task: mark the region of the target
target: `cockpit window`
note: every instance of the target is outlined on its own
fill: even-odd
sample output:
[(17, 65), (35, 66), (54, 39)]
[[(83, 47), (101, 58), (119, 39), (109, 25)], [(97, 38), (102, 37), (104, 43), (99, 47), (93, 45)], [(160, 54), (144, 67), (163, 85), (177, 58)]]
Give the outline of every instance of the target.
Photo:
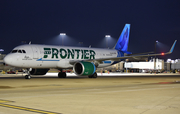
[(26, 53), (26, 51), (24, 50), (21, 51), (24, 53)]
[(12, 50), (11, 54), (12, 53), (26, 53), (26, 51), (24, 50)]
[(22, 51), (20, 50), (18, 50), (18, 53), (22, 53)]
[(17, 53), (18, 50), (14, 50), (10, 53)]

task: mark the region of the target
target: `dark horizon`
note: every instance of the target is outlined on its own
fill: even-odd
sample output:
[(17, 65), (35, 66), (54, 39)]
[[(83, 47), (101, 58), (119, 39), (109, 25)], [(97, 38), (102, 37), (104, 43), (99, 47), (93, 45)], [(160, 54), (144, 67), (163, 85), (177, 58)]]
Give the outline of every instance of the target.
[[(154, 1), (156, 0), (148, 1), (121, 1), (116, 0), (114, 1), (107, 0), (101, 1), (89, 1), (77, 0), (75, 1), (55, 0), (50, 1), (48, 0), (28, 1), (18, 0), (8, 0), (4, 1), (1, 1), (0, 8), (1, 6), (0, 15), (1, 13), (0, 24), (1, 22), (0, 31), (1, 31), (0, 38), (1, 40), (0, 45), (0, 49), (5, 49), (4, 53), (8, 53), (15, 47), (21, 44), (22, 40), (27, 43), (32, 42), (32, 44), (41, 44), (62, 45), (62, 40), (59, 35), (61, 33), (66, 33), (67, 36), (63, 38), (63, 44), (71, 46), (82, 46), (87, 47), (90, 45), (97, 48), (107, 48), (107, 42), (104, 35), (111, 35), (112, 37), (108, 41), (108, 47), (113, 48), (120, 35), (123, 28), (126, 23), (132, 24), (131, 25), (129, 43), (128, 51), (135, 53), (147, 52), (154, 51), (154, 45), (157, 40), (160, 42), (157, 46), (157, 52), (167, 52), (171, 47), (174, 41), (180, 39), (180, 1), (174, 0), (170, 1), (166, 0), (162, 1)], [(178, 40), (172, 54), (164, 56), (158, 57), (165, 59), (169, 58), (176, 59), (180, 58), (180, 54), (179, 52), (180, 44)]]

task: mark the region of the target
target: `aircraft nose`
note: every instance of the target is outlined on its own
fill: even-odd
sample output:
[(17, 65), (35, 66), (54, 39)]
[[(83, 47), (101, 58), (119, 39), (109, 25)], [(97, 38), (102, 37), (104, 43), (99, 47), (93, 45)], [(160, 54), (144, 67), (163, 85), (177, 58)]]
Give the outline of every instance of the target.
[(3, 60), (4, 60), (5, 63), (9, 65), (12, 65), (13, 61), (13, 57), (12, 56), (8, 54), (8, 55), (5, 56)]

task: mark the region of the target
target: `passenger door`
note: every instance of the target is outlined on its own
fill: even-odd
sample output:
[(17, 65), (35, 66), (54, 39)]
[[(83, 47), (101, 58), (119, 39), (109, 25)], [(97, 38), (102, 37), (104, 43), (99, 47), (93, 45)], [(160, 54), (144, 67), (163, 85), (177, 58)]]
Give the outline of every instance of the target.
[(33, 53), (33, 59), (39, 59), (39, 52), (38, 47), (34, 46), (31, 46)]

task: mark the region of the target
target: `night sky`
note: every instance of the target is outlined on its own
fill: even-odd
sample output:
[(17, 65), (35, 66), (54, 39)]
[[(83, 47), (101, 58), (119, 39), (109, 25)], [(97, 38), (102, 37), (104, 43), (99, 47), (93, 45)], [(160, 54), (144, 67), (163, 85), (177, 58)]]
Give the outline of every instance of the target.
[[(62, 45), (62, 41), (61, 36), (58, 35), (62, 32), (64, 32), (68, 35), (64, 38), (64, 45), (69, 46), (81, 46), (88, 47), (90, 44), (92, 47), (103, 48), (109, 47), (113, 48), (125, 24), (127, 23), (131, 24), (130, 37), (129, 46), (128, 51), (135, 53), (146, 52), (154, 51), (154, 46), (156, 39), (160, 42), (157, 46), (157, 52), (164, 52), (168, 51), (175, 40), (179, 40), (176, 45), (173, 54), (158, 58), (170, 58), (175, 59), (180, 58), (180, 0), (123, 0), (125, 1), (120, 0), (0, 0), (0, 48), (5, 49), (4, 53), (9, 53), (14, 47), (19, 45), (23, 42), (29, 43), (30, 41), (34, 44), (45, 44)], [(105, 35), (108, 34), (112, 36), (108, 40), (108, 45), (106, 42)]]

